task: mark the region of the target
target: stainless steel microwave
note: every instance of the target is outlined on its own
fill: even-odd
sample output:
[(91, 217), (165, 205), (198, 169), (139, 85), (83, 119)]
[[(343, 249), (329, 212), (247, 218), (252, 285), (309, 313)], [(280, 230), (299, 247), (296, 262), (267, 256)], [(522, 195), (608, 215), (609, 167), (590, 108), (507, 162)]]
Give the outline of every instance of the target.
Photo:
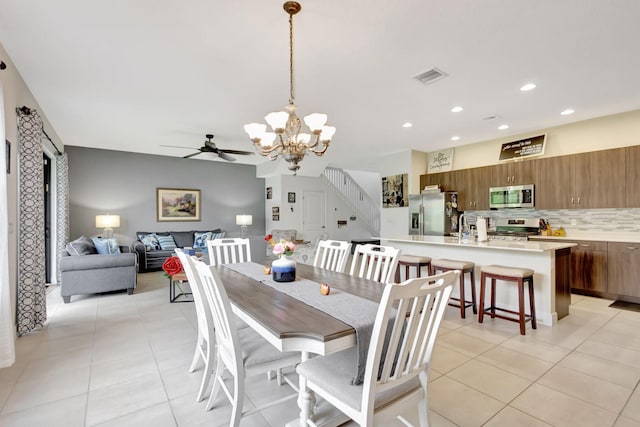
[(508, 208), (533, 208), (535, 200), (534, 193), (534, 184), (528, 185), (521, 185), (501, 187), (491, 187), (489, 190), (489, 204), (491, 209)]

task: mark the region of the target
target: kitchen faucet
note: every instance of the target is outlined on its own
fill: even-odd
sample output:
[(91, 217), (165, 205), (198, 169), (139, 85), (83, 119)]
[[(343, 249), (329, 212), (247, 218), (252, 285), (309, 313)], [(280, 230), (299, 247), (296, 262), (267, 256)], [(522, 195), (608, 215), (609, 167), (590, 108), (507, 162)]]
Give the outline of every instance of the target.
[[(458, 232), (459, 242), (463, 240), (463, 236), (465, 233), (465, 228), (468, 228), (468, 226), (466, 218), (464, 214), (465, 213), (461, 213), (458, 218)], [(464, 240), (468, 240), (468, 236), (465, 236)]]

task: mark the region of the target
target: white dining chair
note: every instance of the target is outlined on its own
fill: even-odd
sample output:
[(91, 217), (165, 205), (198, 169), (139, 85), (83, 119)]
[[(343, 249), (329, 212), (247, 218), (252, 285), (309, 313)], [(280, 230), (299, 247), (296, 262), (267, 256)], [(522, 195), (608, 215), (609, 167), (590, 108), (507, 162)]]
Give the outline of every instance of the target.
[(209, 261), (209, 265), (213, 266), (218, 265), (251, 262), (251, 255), (250, 240), (241, 238), (222, 238), (220, 239), (208, 240), (207, 242)]
[(351, 243), (346, 241), (326, 240), (322, 240), (318, 242), (313, 266), (323, 268), (338, 272), (343, 272), (345, 267)]
[[(213, 387), (206, 408), (210, 411), (218, 391), (222, 389), (232, 405), (232, 412), (229, 425), (234, 427), (238, 426), (242, 417), (297, 397), (297, 388), (289, 379), (285, 380), (296, 392), (256, 408), (243, 412), (245, 377), (251, 376), (296, 365), (301, 361), (301, 355), (297, 352), (281, 352), (265, 340), (257, 333), (250, 328), (238, 330), (228, 296), (217, 272), (209, 266), (199, 260), (194, 260), (195, 267), (200, 277), (214, 319), (217, 348), (217, 362), (213, 377)], [(231, 389), (224, 383), (224, 374), (225, 370), (229, 372), (233, 378), (233, 385)]]
[(370, 244), (363, 244), (355, 247), (350, 273), (352, 275), (386, 284), (393, 282), (393, 278), (397, 267), (400, 250), (389, 246), (385, 246)]
[[(310, 359), (297, 366), (297, 373), (306, 380), (307, 387), (341, 411), (361, 426), (380, 426), (406, 424), (411, 425), (405, 416), (417, 409), (420, 426), (428, 427), (427, 386), (430, 361), (440, 325), (453, 287), (458, 281), (460, 271), (450, 271), (439, 275), (410, 279), (400, 284), (386, 284), (378, 309), (367, 356), (364, 380), (361, 385), (350, 385), (348, 372), (355, 371), (357, 351), (355, 347), (325, 356)], [(392, 322), (392, 313), (397, 313)]]
[(190, 256), (184, 253), (179, 247), (175, 251), (180, 260), (187, 277), (192, 292), (197, 319), (198, 328), (196, 346), (189, 372), (191, 373), (195, 371), (198, 364), (201, 359), (204, 365), (203, 375), (197, 396), (195, 401), (199, 402), (204, 398), (204, 394), (212, 374), (212, 368), (211, 364), (215, 350), (215, 337), (213, 320), (199, 275), (196, 271)]

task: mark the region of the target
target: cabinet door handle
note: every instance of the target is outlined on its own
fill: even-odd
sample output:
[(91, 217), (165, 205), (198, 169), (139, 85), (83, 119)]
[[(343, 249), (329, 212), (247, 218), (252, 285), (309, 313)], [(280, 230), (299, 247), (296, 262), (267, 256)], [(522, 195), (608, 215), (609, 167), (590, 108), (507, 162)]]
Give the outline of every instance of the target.
[(581, 247), (590, 247), (590, 245), (588, 244), (580, 244)]
[(639, 248), (637, 247), (627, 246), (626, 248), (629, 250), (635, 250)]
[(581, 199), (579, 196), (577, 199), (577, 204), (580, 205), (581, 203)]
[(574, 197), (571, 197), (570, 202), (570, 204), (574, 204)]
[(515, 176), (512, 176), (511, 178), (511, 182), (514, 183), (515, 183)]
[(469, 206), (470, 208), (473, 207), (473, 202), (469, 202)]
[(508, 175), (507, 179), (507, 183), (510, 183), (510, 178)]

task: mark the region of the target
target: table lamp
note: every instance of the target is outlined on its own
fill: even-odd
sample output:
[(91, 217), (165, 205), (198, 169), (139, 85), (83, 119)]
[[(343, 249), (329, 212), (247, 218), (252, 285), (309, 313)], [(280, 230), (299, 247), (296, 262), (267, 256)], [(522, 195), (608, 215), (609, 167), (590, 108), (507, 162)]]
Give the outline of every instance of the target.
[(113, 238), (113, 227), (120, 227), (120, 215), (111, 215), (107, 214), (105, 215), (96, 215), (96, 228), (104, 228), (102, 236), (104, 238)]
[(236, 224), (241, 226), (241, 236), (242, 238), (246, 238), (248, 237), (247, 228), (248, 225), (252, 225), (252, 215), (240, 214), (242, 215), (236, 215)]

